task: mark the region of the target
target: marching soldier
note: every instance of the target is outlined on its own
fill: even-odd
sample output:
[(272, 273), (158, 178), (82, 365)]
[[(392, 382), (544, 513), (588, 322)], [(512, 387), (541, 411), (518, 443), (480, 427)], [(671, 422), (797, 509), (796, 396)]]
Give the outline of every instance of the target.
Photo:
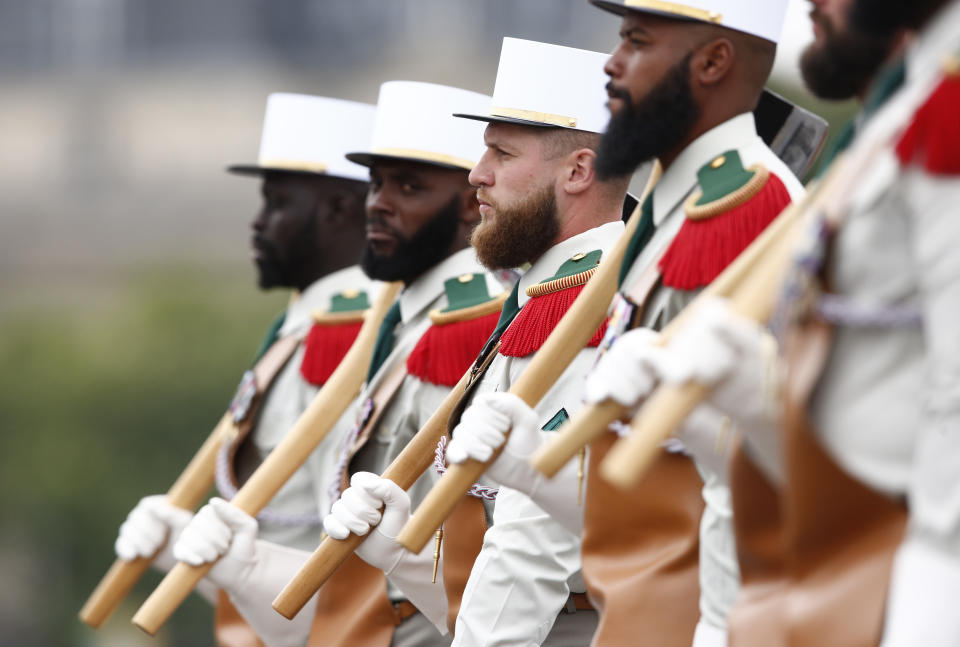
[[(244, 376), (230, 410), (237, 433), (233, 442), (223, 447), (216, 481), (226, 496), (232, 496), (238, 475), (242, 481), (276, 445), (309, 404), (356, 337), (372, 283), (358, 265), (364, 237), (362, 217), (367, 170), (344, 159), (343, 154), (367, 143), (373, 129), (373, 105), (315, 96), (278, 93), (268, 97), (258, 163), (230, 166), (230, 172), (261, 177), (263, 206), (251, 225), (253, 255), (261, 289), (289, 288), (295, 291), (288, 308), (271, 326), (251, 368)], [(304, 516), (302, 511), (326, 505), (326, 489), (314, 487), (315, 473), (329, 471), (338, 451), (335, 438), (328, 438), (311, 457), (311, 462), (295, 474), (260, 518), (262, 536), (278, 543), (304, 549), (315, 545), (321, 532), (316, 514)], [(115, 548), (122, 559), (151, 556), (164, 545), (155, 565), (166, 571), (173, 565), (172, 542), (191, 518), (190, 512), (169, 505), (163, 495), (142, 498), (121, 527)], [(217, 599), (217, 637), (221, 645), (255, 644), (257, 640), (235, 612), (227, 596), (206, 582), (200, 590)]]
[[(364, 390), (338, 423), (339, 448), (334, 468), (319, 476), (333, 501), (365, 471), (382, 472), (450, 392), (449, 373), (463, 374), (493, 328), (500, 311), (502, 286), (479, 265), (467, 239), (481, 216), (467, 174), (483, 152), (480, 125), (452, 118), (455, 109), (486, 110), (490, 97), (436, 84), (393, 81), (381, 86), (372, 141), (347, 158), (369, 168), (371, 181), (366, 204), (367, 241), (361, 266), (370, 278), (403, 282), (404, 288), (382, 323)], [(177, 557), (193, 565), (220, 559), (207, 576), (228, 591), (267, 645), (442, 645), (450, 643), (436, 628), (444, 623), (434, 607), (418, 605), (421, 589), (431, 586), (432, 550), (395, 560), (386, 574), (354, 556), (346, 562), (291, 623), (272, 610), (271, 601), (309, 555), (257, 539), (256, 521), (228, 503), (215, 499), (197, 514), (173, 549)], [(428, 474), (410, 490), (415, 502), (437, 477)], [(352, 505), (349, 489), (333, 509)], [(435, 335), (436, 317), (452, 326)], [(426, 362), (423, 374), (437, 378), (429, 382), (415, 373)]]
[[(633, 170), (639, 163), (657, 158), (664, 174), (643, 207), (643, 217), (627, 251), (621, 273), (621, 290), (613, 305), (608, 341), (611, 345), (586, 383), (587, 402), (613, 400), (631, 410), (639, 405), (652, 387), (647, 367), (655, 332), (663, 328), (753, 240), (803, 189), (798, 180), (758, 136), (753, 114), (771, 69), (786, 10), (786, 1), (719, 0), (676, 3), (650, 0), (590, 0), (594, 5), (621, 16), (620, 42), (606, 66), (611, 120), (599, 151), (598, 168), (602, 177)], [(627, 493), (604, 483), (598, 466), (617, 436), (610, 432), (590, 446), (583, 544), (583, 570), (589, 593), (601, 611), (600, 624), (594, 645), (667, 645), (679, 647), (725, 645), (726, 617), (737, 593), (738, 573), (731, 524), (731, 505), (725, 465), (729, 446), (728, 424), (718, 411), (705, 408), (680, 431), (679, 441), (665, 445), (648, 476)]]
[[(960, 353), (954, 322), (960, 302), (960, 268), (955, 251), (960, 235), (955, 207), (960, 196), (960, 4), (955, 0), (902, 3), (856, 1), (841, 16), (837, 39), (886, 42), (885, 68), (876, 67), (844, 91), (867, 97), (846, 153), (828, 173), (810, 236), (800, 244), (771, 324), (781, 343), (781, 362), (766, 331), (734, 314), (725, 302), (712, 302), (662, 359), (659, 374), (677, 382), (692, 378), (715, 386), (709, 404), (727, 411), (744, 432), (745, 443), (733, 460), (733, 490), (744, 587), (731, 618), (731, 644), (739, 646), (943, 646), (960, 644), (960, 624), (954, 606), (960, 592), (960, 518), (957, 485)], [(815, 2), (814, 20), (828, 20), (832, 2)]]
[[(441, 537), (443, 585), (433, 587), (435, 604), (444, 611), (456, 645), (588, 645), (598, 618), (586, 598), (580, 572), (580, 518), (575, 467), (549, 485), (526, 465), (527, 456), (540, 442), (541, 435), (552, 435), (581, 404), (582, 380), (592, 363), (604, 330), (600, 328), (534, 410), (509, 391), (623, 231), (622, 212), (630, 172), (600, 181), (595, 169), (596, 151), (607, 117), (603, 104), (605, 54), (510, 38), (504, 41), (491, 108), (482, 112), (457, 116), (488, 122), (484, 136), (487, 151), (470, 174), (483, 219), (470, 239), (482, 264), (493, 270), (530, 264), (507, 299), (497, 329), (475, 363), (466, 392), (449, 423), (453, 429), (447, 459), (456, 464), (470, 458), (487, 461), (512, 427), (511, 442), (487, 475), (500, 489), (476, 485), (444, 524)], [(369, 562), (387, 570), (403, 549), (393, 538), (410, 516), (406, 494), (392, 481), (361, 473), (324, 523), (333, 537), (345, 538), (348, 531), (366, 535), (384, 505), (383, 521), (359, 552)]]

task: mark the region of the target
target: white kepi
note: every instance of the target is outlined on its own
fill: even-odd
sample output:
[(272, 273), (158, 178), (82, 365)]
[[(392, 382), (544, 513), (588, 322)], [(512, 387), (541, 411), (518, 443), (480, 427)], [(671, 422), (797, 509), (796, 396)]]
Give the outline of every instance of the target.
[(789, 0), (685, 0), (681, 2), (658, 0), (589, 0), (593, 5), (621, 16), (630, 11), (650, 13), (670, 18), (710, 23), (756, 36), (775, 43), (779, 42), (782, 33)]
[(491, 106), (487, 112), (469, 113), (461, 109), (456, 116), (488, 122), (493, 121), (543, 127), (558, 127), (598, 133), (603, 133), (609, 120), (605, 85), (609, 81), (603, 69), (609, 54), (514, 38), (504, 38)]
[(270, 171), (281, 171), (328, 175), (365, 182), (369, 180), (369, 170), (344, 158), (346, 153), (369, 145), (374, 123), (375, 105), (333, 98), (287, 93), (273, 93), (268, 96), (258, 159), (255, 164), (234, 165), (227, 168), (231, 172), (242, 174), (260, 174)]
[(491, 100), (489, 96), (453, 87), (429, 83), (405, 81), (391, 81), (383, 84), (380, 89), (372, 139), (368, 147), (359, 147), (346, 156), (352, 161), (365, 166), (371, 166), (377, 158), (408, 160), (461, 169), (472, 169), (484, 153), (483, 127), (479, 124), (454, 118), (453, 112), (465, 109), (485, 113), (489, 108)]

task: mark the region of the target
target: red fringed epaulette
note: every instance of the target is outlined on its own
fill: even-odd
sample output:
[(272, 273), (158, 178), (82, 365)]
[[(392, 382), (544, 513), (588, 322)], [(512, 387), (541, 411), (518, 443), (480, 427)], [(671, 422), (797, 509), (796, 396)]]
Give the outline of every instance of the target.
[[(548, 281), (528, 287), (526, 293), (529, 299), (503, 334), (500, 341), (499, 354), (511, 357), (524, 357), (539, 350), (564, 315), (582, 291), (590, 277), (596, 273), (601, 251), (597, 250), (589, 254), (579, 254), (562, 266), (560, 274), (571, 263), (584, 262), (590, 265), (589, 269), (572, 274), (563, 275)], [(595, 333), (588, 343), (587, 347), (595, 347), (599, 345), (606, 331), (606, 320)]]
[(313, 313), (314, 323), (305, 341), (305, 353), (300, 368), (301, 374), (306, 381), (316, 386), (321, 386), (327, 381), (349, 350), (359, 333), (363, 322), (364, 310), (350, 312), (322, 313)]
[(895, 150), (902, 165), (917, 165), (932, 175), (960, 175), (960, 57), (952, 57), (945, 65), (945, 75), (942, 81), (915, 115), (912, 122), (898, 143)]
[(432, 324), (420, 339), (407, 360), (407, 373), (423, 381), (444, 386), (455, 386), (475, 360), (496, 326), (507, 294), (505, 293), (488, 301), (461, 309), (444, 312), (437, 310), (430, 313)]
[(663, 285), (680, 290), (693, 290), (710, 284), (792, 201), (784, 183), (761, 165), (743, 169), (737, 152), (731, 151), (717, 158), (702, 169), (698, 175), (702, 192), (694, 195), (685, 203), (686, 219), (660, 262)]

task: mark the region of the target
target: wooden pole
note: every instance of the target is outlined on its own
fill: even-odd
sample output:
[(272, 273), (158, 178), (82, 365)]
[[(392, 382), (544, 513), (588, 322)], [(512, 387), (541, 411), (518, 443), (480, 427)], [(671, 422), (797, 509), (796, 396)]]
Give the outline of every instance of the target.
[[(273, 608), (286, 618), (292, 619), (329, 578), (367, 537), (351, 534), (345, 540), (338, 540), (327, 536), (309, 559), (274, 600)], [(449, 417), (465, 390), (470, 376), (468, 371), (424, 425), (382, 474), (383, 478), (390, 479), (406, 491), (432, 465), (437, 445), (446, 432)]]
[[(166, 494), (171, 505), (187, 510), (194, 510), (214, 483), (216, 459), (222, 440), (230, 436), (234, 430), (231, 413), (227, 411)], [(80, 620), (93, 628), (99, 628), (107, 619), (148, 569), (156, 556), (148, 558), (140, 558), (130, 561), (117, 559), (98, 584), (78, 614)]]
[[(640, 202), (628, 222), (624, 232), (611, 251), (605, 255), (596, 273), (587, 283), (584, 289), (509, 391), (531, 406), (536, 405), (584, 347), (605, 319), (607, 310), (618, 286), (619, 270), (629, 242), (639, 223), (643, 203), (659, 179), (661, 173), (660, 166), (656, 164)], [(423, 548), (470, 487), (496, 458), (498, 451), (490, 461), (481, 462), (470, 459), (460, 464), (451, 465), (445, 474), (431, 490), (398, 536), (398, 542), (410, 551), (417, 553)]]
[[(340, 364), (290, 431), (268, 456), (230, 502), (253, 517), (260, 512), (326, 436), (360, 390), (364, 382), (381, 322), (402, 287), (402, 283), (388, 283), (383, 285), (374, 306), (367, 312), (359, 335)], [(174, 567), (136, 613), (132, 622), (152, 636), (157, 631), (213, 566), (213, 562), (196, 567), (181, 562)]]

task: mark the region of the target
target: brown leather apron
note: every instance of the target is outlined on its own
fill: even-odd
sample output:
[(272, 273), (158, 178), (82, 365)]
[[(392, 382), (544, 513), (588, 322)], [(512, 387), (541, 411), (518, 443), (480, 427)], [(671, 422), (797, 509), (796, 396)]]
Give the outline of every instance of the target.
[[(690, 647), (699, 617), (699, 527), (704, 505), (701, 492), (703, 483), (691, 458), (663, 451), (642, 481), (628, 491), (613, 487), (600, 477), (599, 466), (617, 438), (614, 433), (605, 433), (590, 445), (585, 501), (582, 565), (588, 596), (599, 612), (599, 624), (592, 644), (599, 647), (613, 646)], [(661, 252), (635, 282), (630, 291), (630, 299), (639, 306), (632, 319), (638, 322), (643, 307), (660, 282), (658, 267)]]
[(585, 502), (582, 566), (589, 597), (600, 613), (599, 625), (592, 644), (598, 646), (690, 647), (699, 617), (699, 525), (704, 506), (701, 493), (702, 481), (689, 457), (663, 452), (643, 480), (629, 491), (620, 490), (599, 477), (599, 465), (617, 438), (614, 433), (607, 433), (590, 445), (588, 479)]
[[(763, 519), (763, 509), (750, 510), (751, 498), (744, 488), (756, 486), (746, 476), (745, 455), (735, 458), (734, 519), (743, 580), (740, 598), (730, 617), (730, 647), (875, 647), (880, 642), (885, 604), (894, 554), (903, 537), (906, 521), (905, 507), (852, 478), (836, 464), (818, 441), (806, 415), (806, 407), (830, 349), (830, 326), (817, 320), (793, 331), (785, 347), (788, 369), (785, 396), (784, 452), (787, 482), (779, 494), (779, 541), (771, 541), (778, 516)], [(770, 608), (780, 625), (773, 634), (755, 621), (760, 607)], [(785, 552), (779, 557), (774, 553), (777, 542)]]

